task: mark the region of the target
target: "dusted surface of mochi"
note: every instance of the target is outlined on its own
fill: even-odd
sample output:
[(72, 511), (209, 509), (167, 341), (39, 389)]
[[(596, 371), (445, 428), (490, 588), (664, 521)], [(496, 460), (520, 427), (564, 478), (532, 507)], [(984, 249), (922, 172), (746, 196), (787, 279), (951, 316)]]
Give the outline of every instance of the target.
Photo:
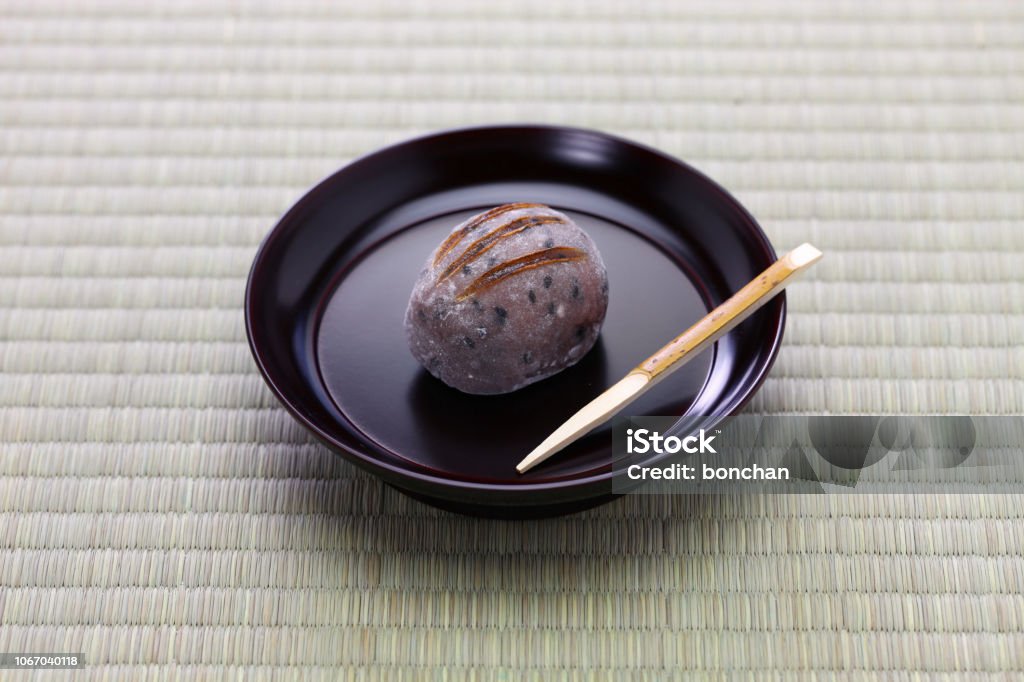
[(477, 215), (456, 226), (425, 263), (413, 290), (405, 316), (405, 330), (412, 355), (433, 375), (456, 389), (472, 394), (497, 394), (509, 392), (550, 376), (576, 363), (592, 348), (600, 332), (608, 305), (608, 284), (605, 266), (591, 238), (567, 216), (542, 204), (506, 204)]

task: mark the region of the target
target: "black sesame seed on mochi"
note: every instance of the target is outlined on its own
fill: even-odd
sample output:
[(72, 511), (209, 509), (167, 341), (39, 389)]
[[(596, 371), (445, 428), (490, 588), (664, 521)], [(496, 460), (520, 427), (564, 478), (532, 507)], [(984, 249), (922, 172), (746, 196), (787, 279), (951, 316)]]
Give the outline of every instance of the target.
[[(568, 216), (541, 204), (518, 203), (500, 206), (476, 215), (457, 225), (431, 255), (413, 290), (405, 318), (405, 330), (411, 353), (430, 373), (455, 389), (474, 394), (498, 394), (513, 391), (550, 376), (578, 362), (592, 348), (600, 332), (608, 304), (606, 268), (592, 239)], [(425, 308), (434, 314), (420, 315)]]

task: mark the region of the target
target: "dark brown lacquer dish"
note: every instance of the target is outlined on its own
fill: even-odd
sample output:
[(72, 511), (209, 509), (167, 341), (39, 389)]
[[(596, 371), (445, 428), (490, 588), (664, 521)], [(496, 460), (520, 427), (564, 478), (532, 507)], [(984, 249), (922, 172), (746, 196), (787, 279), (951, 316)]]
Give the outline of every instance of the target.
[[(333, 450), (414, 498), (454, 511), (505, 518), (529, 518), (577, 511), (612, 499), (611, 422), (523, 476), (514, 466), (564, 420), (773, 262), (775, 252), (753, 217), (719, 185), (680, 161), (653, 149), (596, 131), (548, 126), (501, 126), (464, 129), (429, 135), (380, 150), (351, 163), (313, 188), (286, 213), (260, 246), (249, 275), (245, 303), (247, 332), (254, 357), (269, 386), (294, 417)], [(411, 355), (402, 326), (410, 293), (426, 258), (456, 224), (488, 208), (515, 202), (540, 202), (569, 216), (594, 239), (607, 268), (609, 299), (604, 326), (593, 349), (575, 365), (550, 378), (502, 395), (473, 395), (457, 392), (429, 374)], [(780, 347), (785, 321), (785, 295), (780, 295), (705, 352), (646, 394), (627, 410), (632, 415), (706, 415), (721, 419), (740, 410), (762, 383)]]

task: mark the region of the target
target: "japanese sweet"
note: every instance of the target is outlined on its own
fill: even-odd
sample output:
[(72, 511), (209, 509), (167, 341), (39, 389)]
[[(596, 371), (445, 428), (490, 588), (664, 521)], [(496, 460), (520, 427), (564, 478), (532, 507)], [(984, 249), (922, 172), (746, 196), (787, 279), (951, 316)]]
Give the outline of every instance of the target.
[(456, 226), (429, 257), (414, 286), (405, 317), (405, 329), (411, 353), (431, 374), (454, 388), (471, 394), (498, 394), (510, 392), (550, 376), (578, 362), (594, 345), (605, 317), (608, 301), (607, 271), (593, 240), (568, 216), (541, 204), (516, 203), (500, 206), (474, 216)]

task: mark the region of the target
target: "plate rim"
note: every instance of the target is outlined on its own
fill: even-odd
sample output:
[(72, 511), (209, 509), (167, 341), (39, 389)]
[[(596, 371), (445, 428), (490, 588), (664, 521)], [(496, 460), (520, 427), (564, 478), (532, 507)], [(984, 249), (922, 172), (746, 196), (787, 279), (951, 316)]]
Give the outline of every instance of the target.
[[(578, 489), (582, 492), (593, 486), (611, 482), (615, 474), (614, 468), (598, 474), (556, 481), (514, 484), (494, 484), (460, 480), (409, 469), (380, 460), (372, 453), (363, 453), (339, 441), (315, 421), (302, 413), (273, 378), (255, 339), (253, 312), (254, 307), (253, 290), (258, 273), (275, 240), (284, 232), (284, 228), (333, 182), (336, 177), (380, 156), (441, 138), (489, 132), (508, 134), (525, 133), (571, 134), (598, 137), (655, 156), (696, 176), (742, 214), (753, 230), (748, 230), (770, 263), (777, 259), (777, 254), (759, 222), (737, 198), (716, 181), (685, 161), (652, 146), (601, 130), (583, 127), (536, 123), (497, 123), (446, 128), (419, 135), (379, 147), (356, 157), (322, 178), (305, 191), (276, 221), (257, 247), (247, 277), (243, 303), (246, 335), (250, 351), (264, 381), (287, 412), (327, 447), (350, 461), (379, 475), (379, 469), (416, 484), (414, 489), (421, 490), (423, 486), (435, 487), (523, 495), (535, 492), (569, 491)], [(780, 303), (779, 312), (774, 321), (774, 335), (763, 344), (770, 347), (767, 359), (750, 383), (744, 395), (731, 410), (715, 417), (716, 422), (736, 414), (744, 408), (763, 385), (780, 352), (787, 319), (786, 297), (784, 292), (777, 297)]]

